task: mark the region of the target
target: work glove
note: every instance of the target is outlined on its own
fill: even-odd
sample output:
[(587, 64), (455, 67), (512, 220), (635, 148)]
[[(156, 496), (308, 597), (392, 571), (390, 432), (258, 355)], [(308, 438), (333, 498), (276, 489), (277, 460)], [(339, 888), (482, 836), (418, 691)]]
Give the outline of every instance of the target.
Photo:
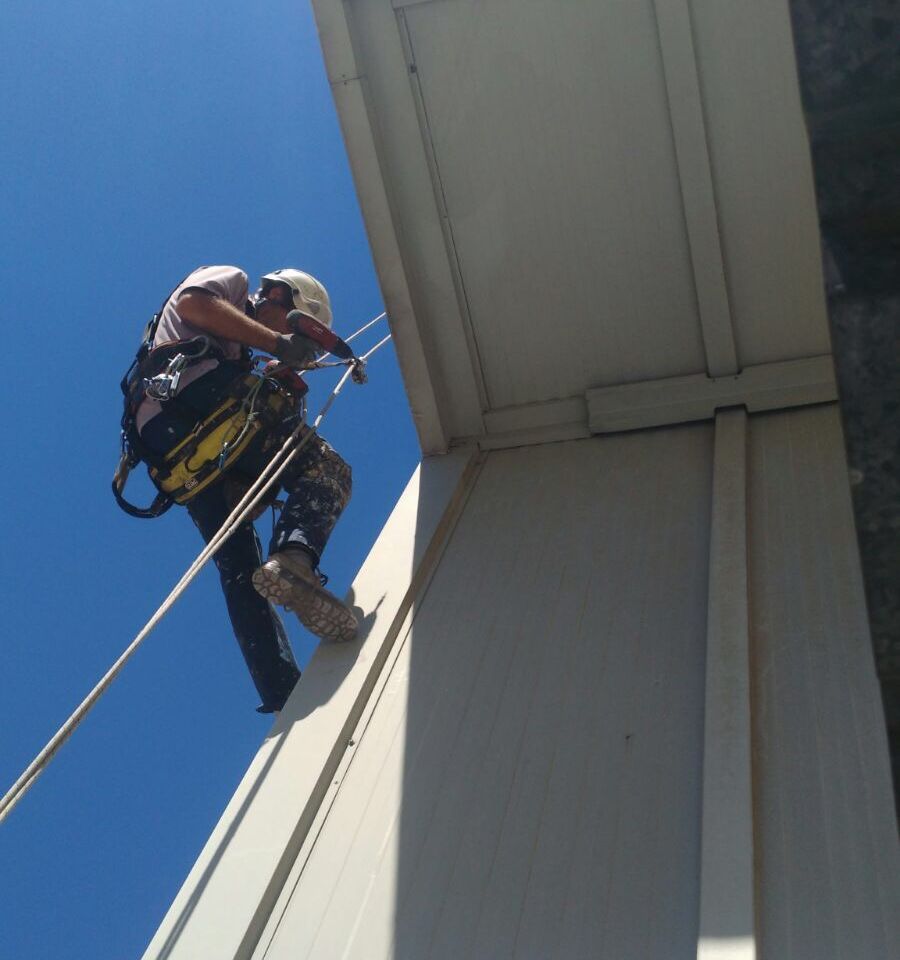
[(320, 349), (318, 344), (306, 337), (295, 333), (284, 335), (278, 335), (274, 353), (277, 359), (292, 366), (302, 366), (313, 360)]

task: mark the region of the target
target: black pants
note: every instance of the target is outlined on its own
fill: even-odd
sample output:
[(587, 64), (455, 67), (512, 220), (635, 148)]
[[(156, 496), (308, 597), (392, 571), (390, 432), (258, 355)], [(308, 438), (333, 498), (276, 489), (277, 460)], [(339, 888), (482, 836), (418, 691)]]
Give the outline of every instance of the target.
[[(251, 574), (262, 563), (261, 546), (252, 522), (248, 521), (239, 526), (214, 557), (235, 635), (265, 710), (280, 710), (300, 675), (283, 626), (274, 608), (252, 588)], [(269, 545), (269, 554), (291, 547), (304, 547), (317, 565), (331, 532), (350, 497), (352, 485), (351, 469), (321, 437), (313, 436), (279, 479), (287, 498)], [(188, 511), (206, 543), (215, 535), (236, 504), (238, 495), (230, 493), (236, 479), (253, 482), (297, 423), (287, 420), (280, 432), (258, 435), (228, 474), (193, 497), (187, 504)], [(179, 395), (178, 406), (153, 417), (140, 432), (144, 443), (161, 453), (170, 449), (192, 429), (195, 422), (222, 402), (234, 373), (219, 368), (191, 383)]]

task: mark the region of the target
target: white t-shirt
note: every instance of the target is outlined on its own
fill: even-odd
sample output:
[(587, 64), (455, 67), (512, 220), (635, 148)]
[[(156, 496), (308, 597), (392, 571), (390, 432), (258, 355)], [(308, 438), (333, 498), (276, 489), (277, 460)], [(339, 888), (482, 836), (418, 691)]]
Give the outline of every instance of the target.
[[(237, 342), (215, 337), (194, 327), (179, 315), (177, 309), (178, 300), (187, 291), (197, 289), (205, 291), (230, 303), (243, 312), (248, 296), (248, 278), (246, 273), (234, 266), (206, 266), (193, 271), (176, 289), (165, 304), (154, 338), (152, 346), (157, 347), (172, 341), (192, 338), (202, 334), (207, 336), (221, 348), (226, 358), (237, 360), (241, 355), (241, 345)], [(219, 365), (217, 360), (202, 360), (186, 368), (179, 381), (179, 390)], [(160, 402), (151, 398), (145, 398), (139, 407), (136, 416), (136, 425), (139, 432), (148, 421), (163, 411)]]

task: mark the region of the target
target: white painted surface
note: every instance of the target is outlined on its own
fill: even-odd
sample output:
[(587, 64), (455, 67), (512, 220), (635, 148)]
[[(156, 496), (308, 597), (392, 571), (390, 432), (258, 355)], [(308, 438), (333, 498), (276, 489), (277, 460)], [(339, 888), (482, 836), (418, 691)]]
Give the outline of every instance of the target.
[(710, 167), (709, 154), (692, 32), (689, 0), (653, 0), (665, 74), (666, 87), (687, 229), (689, 240), (708, 375), (714, 377), (737, 374), (739, 370), (718, 225), (715, 194)]
[(900, 942), (900, 855), (892, 797), (884, 720), (872, 655), (849, 492), (838, 408), (831, 406), (750, 418), (749, 484), (751, 629), (754, 661), (757, 881), (761, 954), (766, 960), (848, 960), (895, 960)]
[(392, 4), (386, 0), (314, 0), (326, 58), (389, 309), (410, 333), (399, 337), (411, 401), (427, 451), (470, 437), (497, 435), (487, 424), (492, 413), (580, 397), (585, 390), (695, 374), (717, 377), (766, 363), (829, 353), (810, 162), (799, 102), (786, 0), (750, 4), (738, 0), (613, 0), (603, 3), (547, 3), (542, 0), (443, 0)]
[(389, 324), (407, 391), (411, 413), (423, 450), (430, 455), (447, 451), (448, 435), (440, 410), (440, 398), (436, 392), (434, 378), (416, 326), (410, 291), (405, 274), (401, 267), (398, 242), (392, 225), (383, 183), (380, 178), (371, 176), (372, 164), (359, 160), (375, 156), (374, 142), (365, 112), (364, 96), (359, 78), (337, 81), (332, 86), (333, 95), (344, 116), (354, 118), (345, 135), (350, 156), (356, 158), (359, 171), (356, 179), (360, 204), (371, 236), (375, 234), (379, 237), (377, 265), (380, 284), (387, 311)]
[[(414, 338), (399, 330), (396, 344), (412, 409), (421, 417), (416, 423), (424, 453), (442, 453), (443, 431), (451, 438), (481, 433), (481, 407), (476, 377), (467, 348), (461, 315), (409, 79), (408, 69), (394, 11), (382, 0), (345, 3), (341, 0), (312, 0), (328, 71), (388, 313), (415, 323)], [(438, 418), (426, 416), (433, 396), (438, 408)], [(426, 363), (417, 363), (416, 342), (420, 343)], [(419, 373), (431, 382), (419, 381)]]
[(788, 0), (691, 0), (691, 15), (722, 246), (739, 359), (741, 367), (830, 353), (812, 170), (797, 78)]
[(588, 425), (587, 405), (584, 395), (568, 399), (518, 406), (490, 411), (484, 415), (485, 436), (470, 438), (470, 442), (475, 442), (483, 449), (496, 449), (529, 445), (533, 444), (586, 438), (590, 436)]
[(346, 749), (346, 743), (422, 582), (430, 571), (452, 518), (452, 507), (465, 492), (469, 454), (462, 451), (427, 462), (415, 473), (352, 586), (352, 600), (364, 613), (360, 639), (352, 644), (321, 645), (241, 783), (144, 955), (146, 960), (217, 960), (247, 957), (256, 942), (292, 862), (314, 818), (333, 771)]
[[(407, 491), (357, 580), (358, 603), (377, 614), (355, 661), (348, 647), (319, 650), (283, 720), (266, 741), (146, 956), (205, 960), (552, 957), (662, 960), (760, 957), (764, 960), (896, 960), (900, 872), (884, 731), (869, 643), (826, 330), (811, 181), (784, 0), (690, 0), (651, 0), (551, 4), (529, 0), (312, 0), (421, 441), (428, 452), (468, 436), (492, 451), (479, 478), (464, 454), (430, 462)], [(730, 403), (754, 410), (812, 402), (826, 405), (749, 417), (746, 529), (741, 528), (739, 412), (719, 414), (718, 426), (696, 424), (550, 444), (588, 430), (623, 430), (708, 417)], [(749, 619), (753, 815), (747, 811), (747, 674), (743, 672), (744, 612)], [(720, 264), (740, 374), (708, 378), (730, 360)], [(441, 547), (472, 482), (476, 485), (442, 558)], [(752, 820), (754, 889), (747, 891), (748, 830)]]
[(750, 413), (829, 402), (837, 399), (837, 388), (832, 357), (828, 355), (746, 368), (736, 376), (713, 378), (699, 375), (639, 383), (588, 391), (586, 395), (590, 431), (597, 433), (611, 432), (710, 419), (722, 407), (744, 405)]
[(490, 454), (350, 763), (313, 848), (307, 851), (256, 955), (267, 960), (315, 958), (660, 957), (694, 957), (697, 934), (701, 755), (711, 430), (705, 426)]
[(705, 368), (679, 183), (654, 14), (650, 2), (548, 3), (543, 0), (451, 0), (414, 6), (404, 11), (443, 195), (491, 408), (564, 397), (598, 384), (691, 373)]
[[(323, 648), (311, 665), (285, 717), (261, 751), (146, 956), (156, 958), (287, 960), (547, 957), (661, 960), (762, 957), (766, 960), (893, 960), (900, 904), (898, 855), (885, 738), (867, 630), (837, 410), (828, 405), (749, 418), (746, 513), (741, 497), (741, 411), (720, 413), (718, 425), (696, 424), (489, 453), (476, 481), (473, 467), (453, 500), (462, 511), (447, 543), (424, 552), (411, 524), (432, 530), (466, 459), (430, 462), (426, 472), (448, 470), (419, 510), (412, 484), (359, 579), (361, 600), (379, 615), (355, 663), (346, 648)], [(747, 777), (747, 672), (743, 666), (749, 613), (753, 783)], [(747, 855), (752, 793), (753, 857)]]
[(321, 42), (328, 52), (326, 68), (340, 119), (346, 147), (377, 270), (396, 350), (421, 446), (427, 455), (446, 451), (448, 434), (440, 412), (440, 383), (426, 355), (422, 340), (422, 331), (417, 324), (409, 282), (402, 259), (397, 232), (385, 183), (379, 165), (377, 136), (368, 113), (364, 89), (351, 39), (350, 28), (342, 3), (313, 3)]
[(751, 759), (751, 698), (747, 540), (747, 415), (745, 410), (729, 410), (716, 415), (715, 427), (707, 630), (700, 894), (700, 924), (697, 960), (756, 960), (755, 937), (753, 815)]

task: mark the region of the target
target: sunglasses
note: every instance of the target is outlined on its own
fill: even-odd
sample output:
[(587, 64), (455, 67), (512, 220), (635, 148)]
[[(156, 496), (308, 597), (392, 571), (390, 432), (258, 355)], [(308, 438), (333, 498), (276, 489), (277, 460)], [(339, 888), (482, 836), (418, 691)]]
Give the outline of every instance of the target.
[[(294, 306), (292, 291), (286, 284), (270, 281), (261, 286), (257, 291), (254, 298), (257, 302), (261, 299), (268, 299), (290, 309)], [(273, 290), (277, 290), (281, 291), (281, 295), (273, 298), (271, 294)]]

